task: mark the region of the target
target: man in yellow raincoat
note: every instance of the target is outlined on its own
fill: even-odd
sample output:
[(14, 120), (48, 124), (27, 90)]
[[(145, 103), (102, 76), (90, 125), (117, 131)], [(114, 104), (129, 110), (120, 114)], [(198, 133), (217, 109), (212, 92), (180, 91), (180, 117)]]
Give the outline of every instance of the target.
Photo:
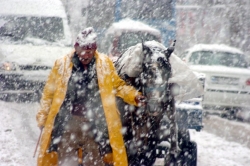
[(145, 105), (141, 100), (145, 98), (136, 91), (133, 87), (129, 86), (118, 76), (111, 60), (105, 55), (101, 54), (97, 51), (96, 36), (92, 27), (85, 29), (78, 35), (72, 52), (56, 61), (52, 69), (44, 88), (42, 97), (40, 109), (37, 114), (37, 119), (38, 125), (42, 130), (42, 134), (40, 144), (38, 160), (38, 166), (75, 165), (80, 163), (83, 165), (103, 165), (108, 164), (116, 166), (128, 166), (126, 151), (122, 135), (122, 127), (119, 112), (116, 106), (116, 96), (122, 97), (125, 102), (136, 106)]

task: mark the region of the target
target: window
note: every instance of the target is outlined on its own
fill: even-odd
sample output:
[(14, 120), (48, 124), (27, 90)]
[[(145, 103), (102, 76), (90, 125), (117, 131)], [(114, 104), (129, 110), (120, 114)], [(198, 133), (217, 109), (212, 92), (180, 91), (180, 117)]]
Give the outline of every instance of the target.
[(128, 47), (135, 45), (138, 43), (141, 43), (142, 41), (146, 42), (145, 41), (155, 40), (159, 42), (160, 42), (158, 38), (155, 36), (151, 34), (144, 32), (125, 32), (127, 33), (123, 33), (120, 37), (119, 41), (118, 50), (122, 51), (121, 52), (125, 51)]
[(192, 54), (190, 58), (189, 63), (195, 65), (219, 65), (231, 67), (247, 68), (248, 66), (248, 64), (245, 58), (245, 55), (234, 53), (227, 52), (213, 51), (199, 51), (192, 53)]
[(113, 34), (109, 34), (105, 36), (105, 37), (101, 42), (99, 49), (99, 51), (105, 53), (109, 53), (112, 48), (110, 48), (112, 44), (114, 36)]
[(187, 51), (186, 51), (182, 53), (179, 57), (183, 60), (185, 59), (188, 53)]
[(3, 40), (18, 41), (22, 41), (26, 39), (27, 38), (40, 39), (51, 42), (55, 42), (64, 38), (64, 34), (63, 23), (61, 18), (53, 17), (22, 17), (2, 16), (4, 17), (0, 17), (0, 39)]

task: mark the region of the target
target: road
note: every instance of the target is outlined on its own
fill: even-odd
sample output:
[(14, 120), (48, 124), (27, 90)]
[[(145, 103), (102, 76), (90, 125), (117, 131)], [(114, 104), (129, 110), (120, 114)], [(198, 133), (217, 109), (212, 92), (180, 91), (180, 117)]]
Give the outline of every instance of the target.
[(219, 137), (226, 139), (227, 141), (231, 141), (239, 143), (248, 147), (249, 149), (250, 147), (250, 124), (245, 122), (241, 122), (233, 120), (230, 120), (213, 115), (208, 115), (207, 117), (203, 118), (204, 128), (203, 130), (213, 134)]
[[(241, 122), (232, 121), (215, 116), (208, 116), (203, 119), (204, 127), (199, 133), (194, 130), (191, 130), (191, 139), (197, 143), (198, 149), (198, 166), (248, 166), (250, 162), (250, 124)], [(36, 158), (33, 158), (33, 155), (37, 139), (40, 131), (37, 126), (35, 118), (36, 113), (39, 107), (38, 103), (28, 104), (23, 103), (19, 104), (0, 101), (0, 123), (1, 121), (0, 130), (0, 166), (7, 166), (11, 165), (22, 166), (24, 165), (29, 166), (34, 166), (36, 162)]]

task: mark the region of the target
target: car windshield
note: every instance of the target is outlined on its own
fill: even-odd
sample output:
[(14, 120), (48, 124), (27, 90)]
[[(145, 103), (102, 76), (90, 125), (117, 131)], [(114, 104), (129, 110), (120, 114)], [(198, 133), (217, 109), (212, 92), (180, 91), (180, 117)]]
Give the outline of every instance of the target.
[(63, 23), (62, 19), (57, 17), (22, 17), (4, 16), (0, 16), (0, 40), (2, 41), (14, 43), (31, 43), (37, 45), (56, 42), (63, 39), (64, 38), (64, 34)]
[(189, 63), (193, 65), (219, 65), (231, 67), (247, 68), (248, 66), (248, 64), (243, 54), (232, 53), (228, 52), (206, 51), (199, 51), (192, 53), (192, 54), (190, 58)]
[(118, 48), (120, 51), (121, 52), (125, 51), (125, 50), (131, 46), (136, 45), (137, 43), (154, 40), (160, 42), (159, 40), (160, 39), (156, 37), (158, 36), (155, 36), (149, 33), (143, 32), (145, 33), (141, 32), (127, 32), (122, 34), (119, 40), (119, 44)]

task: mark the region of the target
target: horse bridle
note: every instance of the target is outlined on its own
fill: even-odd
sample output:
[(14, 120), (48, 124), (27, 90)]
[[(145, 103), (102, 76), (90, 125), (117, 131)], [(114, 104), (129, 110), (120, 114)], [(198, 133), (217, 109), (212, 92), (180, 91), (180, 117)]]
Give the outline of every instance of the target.
[[(173, 84), (168, 82), (168, 79), (164, 86), (156, 87), (156, 88), (152, 88), (153, 87), (145, 88), (144, 84), (145, 85), (145, 83), (142, 83), (142, 86), (141, 86), (142, 88), (141, 87), (142, 95), (146, 96), (147, 93), (150, 91), (157, 90), (157, 91), (161, 91), (161, 92), (165, 90), (166, 91), (166, 94), (165, 95), (168, 96), (171, 95), (171, 91), (170, 91), (171, 85)], [(152, 104), (155, 104), (156, 102), (154, 102), (154, 100), (156, 101), (156, 100), (159, 100), (155, 98), (155, 99), (150, 99), (150, 100), (147, 100), (146, 106), (143, 108), (144, 110), (142, 111), (148, 115), (150, 116), (158, 116), (161, 113), (156, 111), (156, 112), (150, 112), (150, 109), (147, 108), (152, 106), (150, 104), (152, 103)], [(141, 72), (141, 75), (143, 75), (143, 78), (140, 78), (142, 80), (144, 79), (144, 73), (146, 73), (146, 67), (144, 63), (145, 62), (145, 56), (143, 56), (143, 61), (142, 61), (142, 72)], [(169, 62), (165, 62), (164, 60), (163, 63), (169, 63)], [(170, 75), (171, 75), (171, 71), (170, 71)], [(171, 70), (171, 67), (170, 67), (170, 70)], [(142, 77), (142, 76), (139, 76)], [(143, 51), (142, 52), (143, 53)], [(170, 64), (169, 64), (170, 65)]]

